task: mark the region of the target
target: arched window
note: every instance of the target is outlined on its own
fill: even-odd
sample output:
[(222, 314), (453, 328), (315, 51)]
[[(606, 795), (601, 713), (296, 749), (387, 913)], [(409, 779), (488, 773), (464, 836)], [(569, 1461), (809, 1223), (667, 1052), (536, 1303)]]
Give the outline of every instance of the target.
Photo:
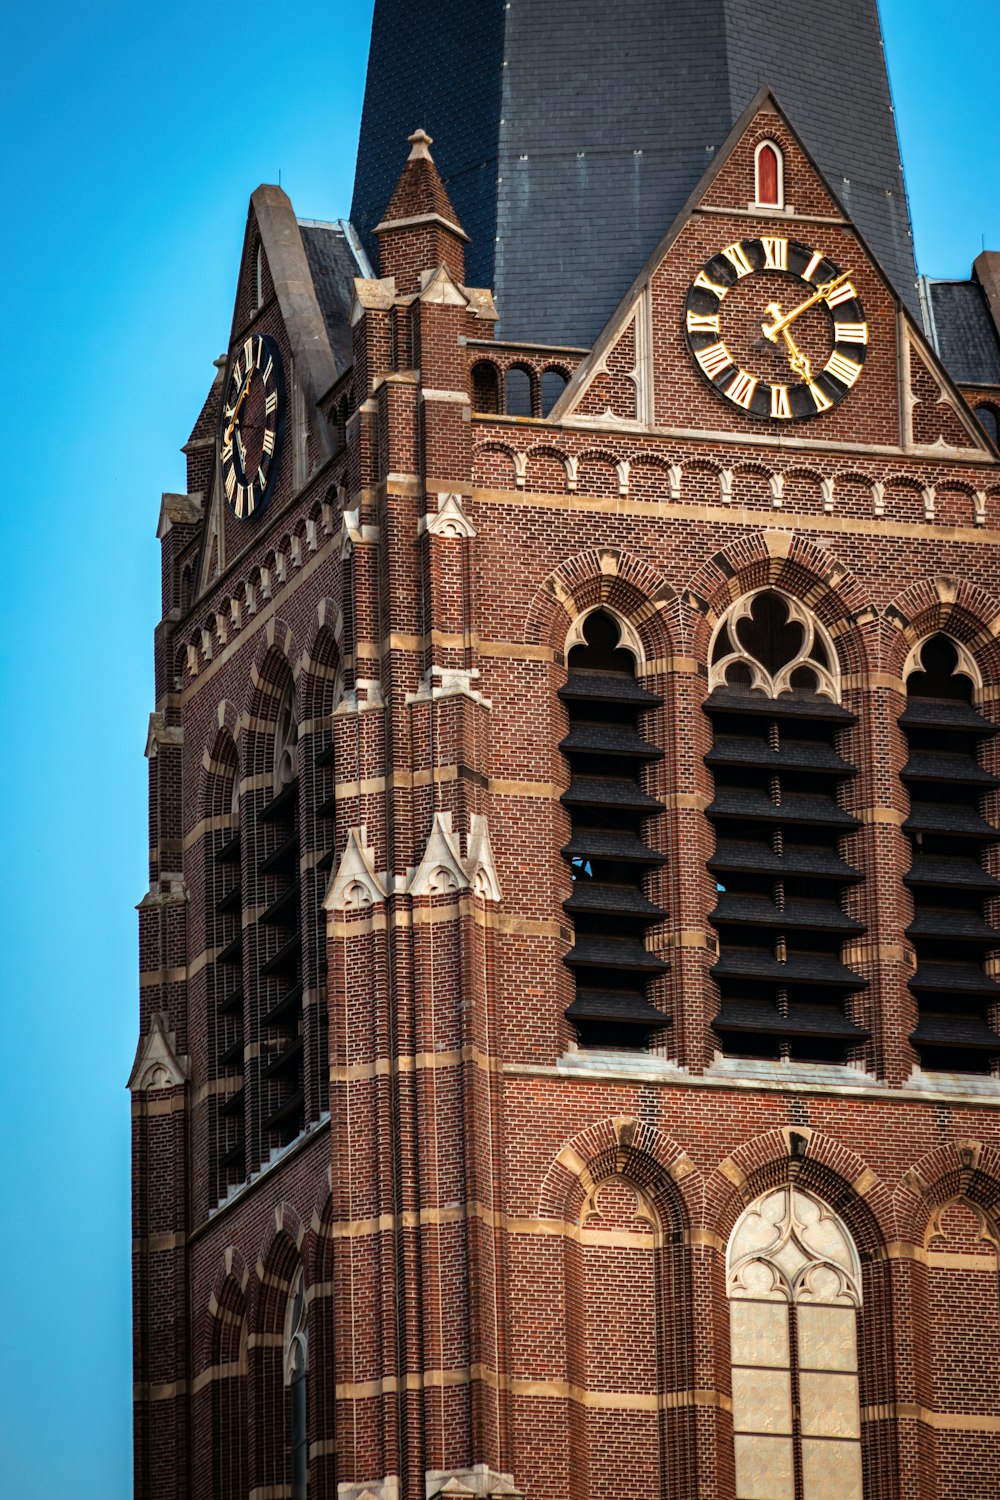
[(500, 410), (500, 385), (498, 368), (490, 361), (484, 360), (476, 363), (472, 369), (472, 404), (475, 411), (486, 414), (498, 414)]
[(643, 840), (644, 821), (663, 806), (642, 788), (643, 766), (662, 757), (662, 752), (639, 733), (640, 716), (663, 701), (636, 681), (637, 645), (624, 646), (622, 625), (608, 613), (598, 609), (576, 625), (571, 636), (568, 679), (559, 694), (568, 712), (569, 732), (559, 745), (570, 763), (570, 785), (561, 798), (571, 817), (571, 838), (562, 851), (572, 872), (573, 892), (565, 907), (573, 922), (576, 942), (564, 959), (576, 977), (576, 997), (566, 1013), (587, 1045), (641, 1046), (650, 1030), (665, 1025), (669, 1018), (646, 997), (650, 982), (668, 966), (645, 946), (644, 932), (666, 914), (644, 894), (644, 877), (665, 859)]
[(981, 426), (995, 446), (1000, 446), (1000, 410), (990, 403), (983, 403), (976, 408), (975, 414)]
[(549, 369), (543, 372), (541, 383), (541, 394), (542, 416), (548, 415), (560, 398), (567, 385), (567, 378), (562, 371), (555, 369)]
[(297, 778), (297, 752), (298, 730), (294, 704), (294, 691), (290, 681), (283, 694), (279, 707), (275, 731), (273, 775), (274, 773), (274, 789), (276, 794), (288, 787)]
[(763, 1195), (744, 1212), (733, 1230), (727, 1252), (727, 1291), (729, 1299), (737, 1500), (862, 1500), (862, 1477), (857, 1325), (861, 1299), (860, 1269), (856, 1249), (846, 1228), (826, 1205), (797, 1187), (785, 1186)]
[(865, 930), (844, 908), (844, 891), (863, 876), (844, 861), (840, 842), (861, 825), (838, 805), (837, 787), (856, 773), (838, 750), (838, 738), (855, 720), (841, 705), (838, 664), (832, 642), (811, 613), (794, 598), (776, 589), (761, 589), (738, 600), (719, 621), (710, 651), (708, 712), (714, 741), (706, 760), (715, 781), (714, 798), (706, 812), (716, 832), (716, 849), (708, 865), (718, 892), (711, 918), (720, 939), (720, 956), (712, 972), (719, 989), (720, 1007), (713, 1024), (729, 1054), (768, 1059), (842, 1063), (847, 1049), (865, 1041), (869, 1033), (854, 1023), (849, 998), (867, 983), (842, 962), (842, 945)]
[(264, 297), (263, 252), (261, 243), (258, 239), (256, 250), (255, 261), (255, 287), (256, 305), (258, 309), (263, 305)]
[(287, 1303), (284, 1345), (284, 1378), (288, 1402), (289, 1460), (289, 1478), (292, 1500), (306, 1500), (308, 1489), (309, 1455), (308, 1450), (308, 1354), (307, 1309), (303, 1274), (300, 1267), (291, 1286)]
[(298, 727), (293, 684), (289, 678), (279, 700), (273, 729), (272, 766), (273, 795), (259, 812), (258, 869), (263, 879), (263, 910), (258, 920), (259, 989), (261, 1040), (260, 1074), (263, 1094), (263, 1131), (271, 1146), (288, 1144), (305, 1127), (303, 994), (301, 914), (298, 754)]
[(759, 206), (784, 207), (783, 156), (780, 149), (774, 142), (764, 141), (757, 146), (755, 154), (755, 203)]
[(519, 417), (531, 417), (533, 413), (532, 386), (533, 382), (531, 374), (525, 367), (513, 366), (507, 370), (505, 379), (506, 411), (508, 415)]
[(983, 817), (982, 798), (1000, 783), (980, 766), (979, 747), (998, 731), (974, 706), (974, 689), (980, 685), (976, 665), (958, 643), (939, 633), (912, 651), (906, 670), (907, 706), (898, 723), (906, 736), (909, 756), (901, 774), (910, 799), (910, 813), (903, 827), (911, 843), (912, 861), (905, 880), (913, 899), (913, 921), (906, 933), (915, 948), (916, 966), (909, 982), (919, 1008), (918, 1026), (911, 1038), (925, 1069), (985, 1073), (1000, 1052), (997, 1022), (1000, 1011), (1000, 986), (985, 972), (986, 955), (1000, 948), (1000, 934), (986, 918), (986, 904), (1000, 895), (1000, 882), (985, 869), (985, 852), (1000, 839), (997, 830)]
[(212, 818), (211, 855), (206, 873), (206, 903), (212, 925), (208, 945), (215, 948), (215, 960), (209, 972), (214, 1018), (214, 1060), (218, 1091), (215, 1095), (214, 1199), (221, 1201), (232, 1187), (243, 1182), (246, 1175), (243, 950), (239, 766), (235, 746), (227, 734), (219, 739), (212, 760), (210, 814)]

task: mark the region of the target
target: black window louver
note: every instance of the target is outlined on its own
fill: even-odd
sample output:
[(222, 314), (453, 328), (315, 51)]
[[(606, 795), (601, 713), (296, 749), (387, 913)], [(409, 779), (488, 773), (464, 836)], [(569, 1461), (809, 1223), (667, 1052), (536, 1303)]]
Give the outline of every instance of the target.
[(853, 1020), (851, 1000), (867, 983), (843, 961), (843, 945), (863, 934), (864, 926), (845, 912), (844, 893), (863, 876), (842, 857), (841, 840), (860, 825), (838, 802), (838, 787), (856, 773), (838, 751), (839, 736), (855, 719), (830, 696), (833, 662), (802, 609), (775, 591), (763, 591), (723, 626), (712, 657), (717, 684), (704, 705), (712, 724), (713, 744), (706, 761), (714, 777), (714, 797), (706, 812), (715, 830), (716, 844), (709, 866), (718, 895), (711, 919), (719, 935), (720, 953), (712, 973), (719, 990), (719, 1008), (713, 1023), (728, 1055), (839, 1063), (870, 1034)]
[(667, 970), (667, 963), (647, 947), (646, 934), (666, 913), (645, 894), (646, 875), (666, 860), (644, 840), (644, 822), (663, 805), (643, 789), (643, 767), (663, 754), (639, 732), (640, 716), (663, 701), (636, 681), (634, 657), (617, 646), (619, 630), (611, 616), (599, 611), (585, 621), (584, 643), (570, 650), (568, 680), (559, 695), (568, 710), (569, 732), (559, 745), (570, 765), (570, 784), (561, 799), (571, 818), (571, 838), (562, 851), (572, 870), (573, 890), (564, 906), (573, 923), (576, 942), (564, 959), (574, 974), (577, 995), (566, 1012), (585, 1046), (643, 1046), (650, 1032), (667, 1024), (670, 1018), (649, 999), (650, 983)]
[(259, 874), (266, 878), (267, 905), (258, 919), (260, 964), (261, 1027), (263, 1044), (260, 1073), (265, 1104), (264, 1130), (285, 1145), (304, 1129), (305, 1115), (303, 1029), (303, 987), (300, 904), (298, 804), (299, 784), (297, 776), (284, 785), (259, 812), (261, 848), (268, 851), (259, 863)]
[(1000, 945), (1000, 935), (986, 917), (986, 904), (1000, 896), (1000, 883), (984, 866), (986, 851), (1000, 840), (1000, 833), (983, 817), (982, 798), (1000, 783), (980, 765), (979, 747), (998, 732), (973, 706), (971, 680), (961, 672), (957, 650), (947, 637), (938, 634), (922, 647), (920, 666), (907, 680), (907, 705), (898, 722), (907, 739), (908, 758), (901, 774), (910, 799), (910, 811), (903, 828), (911, 843), (912, 859), (905, 881), (913, 899), (913, 919), (907, 931), (917, 962), (909, 984), (919, 1009), (918, 1024), (910, 1039), (925, 1070), (987, 1073), (1000, 1051), (997, 1023), (1000, 987), (988, 974), (984, 962)]

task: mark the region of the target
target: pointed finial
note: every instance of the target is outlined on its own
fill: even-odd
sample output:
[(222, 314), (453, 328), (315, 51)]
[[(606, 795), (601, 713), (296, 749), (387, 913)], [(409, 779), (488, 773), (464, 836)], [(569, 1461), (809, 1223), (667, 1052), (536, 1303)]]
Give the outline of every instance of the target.
[(433, 142), (431, 137), (422, 129), (418, 129), (407, 138), (412, 147), (408, 160), (412, 161), (420, 158), (429, 159), (430, 155), (429, 148)]

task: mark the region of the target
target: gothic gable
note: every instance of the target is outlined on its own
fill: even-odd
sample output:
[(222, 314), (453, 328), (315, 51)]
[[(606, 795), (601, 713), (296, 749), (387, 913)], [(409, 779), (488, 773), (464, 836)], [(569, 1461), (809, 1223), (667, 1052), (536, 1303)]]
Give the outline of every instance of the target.
[(989, 449), (961, 397), (770, 92), (762, 90), (736, 127), (677, 220), (651, 257), (553, 411), (553, 419), (571, 425), (733, 436), (765, 444), (850, 446), (961, 457), (988, 455)]

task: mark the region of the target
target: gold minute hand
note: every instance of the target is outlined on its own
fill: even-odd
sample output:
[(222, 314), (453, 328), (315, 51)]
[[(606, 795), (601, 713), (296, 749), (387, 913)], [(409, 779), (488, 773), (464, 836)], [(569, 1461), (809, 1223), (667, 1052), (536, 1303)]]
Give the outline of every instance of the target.
[(249, 392), (253, 372), (252, 368), (248, 374), (246, 382), (233, 410), (231, 419), (225, 434), (224, 441), (227, 445), (231, 440), (234, 429), (236, 425), (241, 407)]
[(776, 343), (779, 334), (807, 310), (826, 298), (835, 288), (848, 279), (853, 273), (846, 270), (830, 281), (818, 287), (814, 294), (797, 307), (770, 325), (762, 323), (762, 332), (767, 339)]

